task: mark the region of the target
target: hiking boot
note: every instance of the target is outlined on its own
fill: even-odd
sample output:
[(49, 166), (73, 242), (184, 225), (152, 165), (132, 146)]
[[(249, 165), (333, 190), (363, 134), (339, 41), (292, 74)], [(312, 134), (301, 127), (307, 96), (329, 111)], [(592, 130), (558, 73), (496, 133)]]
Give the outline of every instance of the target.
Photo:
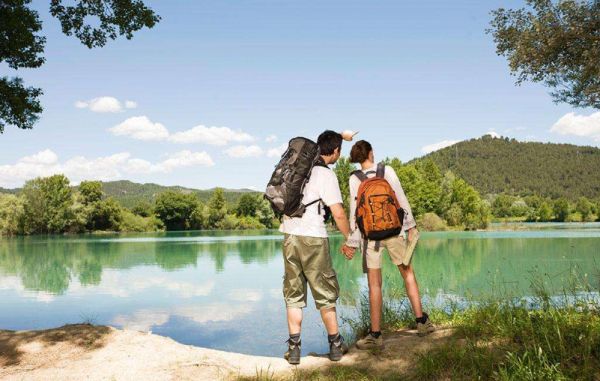
[(343, 338), (341, 335), (338, 335), (338, 338), (330, 343), (330, 350), (329, 357), (331, 361), (340, 361), (342, 358), (344, 354), (348, 352), (348, 347)]
[(363, 338), (357, 341), (356, 345), (358, 349), (365, 350), (371, 349), (382, 348), (383, 346), (383, 339), (382, 335), (379, 335), (379, 337), (376, 337), (370, 332)]
[(290, 363), (288, 364), (296, 365), (300, 363), (301, 353), (301, 341), (295, 342), (291, 339), (287, 340), (288, 346), (288, 350), (284, 355), (284, 359), (285, 359)]
[(417, 326), (418, 336), (425, 336), (435, 331), (435, 327), (433, 325), (431, 321), (426, 313), (423, 313), (423, 317), (421, 319), (417, 319)]

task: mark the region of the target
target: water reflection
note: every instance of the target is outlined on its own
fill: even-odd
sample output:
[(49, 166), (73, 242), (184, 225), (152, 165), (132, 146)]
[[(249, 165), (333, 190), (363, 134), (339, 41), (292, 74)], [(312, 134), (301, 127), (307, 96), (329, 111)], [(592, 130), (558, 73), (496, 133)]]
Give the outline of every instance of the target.
[[(280, 236), (274, 232), (187, 232), (112, 236), (32, 237), (0, 240), (0, 327), (10, 329), (45, 328), (89, 319), (99, 324), (108, 324), (163, 334), (185, 343), (256, 354), (277, 355), (283, 349), (281, 337), (287, 333), (281, 287), (283, 268)], [(590, 281), (600, 283), (596, 272), (600, 267), (600, 225), (573, 229), (545, 230), (527, 230), (515, 232), (424, 233), (414, 258), (419, 283), (430, 304), (443, 304), (449, 301), (459, 302), (469, 295), (497, 294), (522, 296), (531, 294), (530, 281), (535, 277), (543, 279), (548, 290), (558, 294), (574, 276), (587, 276)], [(338, 253), (342, 238), (334, 236), (331, 240), (334, 263), (340, 281), (342, 312), (352, 314), (358, 296), (365, 285), (360, 256), (349, 262)], [(307, 351), (324, 351), (326, 346), (318, 315), (311, 301), (306, 311), (304, 343)], [(400, 274), (385, 255), (383, 271), (385, 288), (395, 291), (405, 289)], [(255, 335), (256, 329), (272, 331), (275, 335)]]

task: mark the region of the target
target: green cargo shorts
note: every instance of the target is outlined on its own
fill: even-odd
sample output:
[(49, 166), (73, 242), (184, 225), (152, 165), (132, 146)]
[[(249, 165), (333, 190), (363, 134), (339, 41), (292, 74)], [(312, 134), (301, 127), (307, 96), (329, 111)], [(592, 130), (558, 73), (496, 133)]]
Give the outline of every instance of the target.
[(334, 307), (339, 295), (339, 286), (336, 274), (333, 268), (329, 250), (329, 239), (321, 238), (291, 235), (285, 234), (283, 245), (284, 267), (285, 271), (283, 285), (283, 293), (287, 308), (306, 308), (307, 292), (307, 282), (310, 287), (317, 309), (325, 309)]

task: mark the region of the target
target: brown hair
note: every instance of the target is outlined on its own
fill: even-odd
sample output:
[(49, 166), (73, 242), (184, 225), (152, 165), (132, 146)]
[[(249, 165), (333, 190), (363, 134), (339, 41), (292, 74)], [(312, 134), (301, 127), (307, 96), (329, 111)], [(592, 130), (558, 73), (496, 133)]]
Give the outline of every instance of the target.
[(350, 161), (353, 163), (361, 163), (367, 160), (371, 151), (372, 151), (372, 147), (370, 143), (364, 140), (360, 140), (353, 145), (351, 149), (350, 156)]

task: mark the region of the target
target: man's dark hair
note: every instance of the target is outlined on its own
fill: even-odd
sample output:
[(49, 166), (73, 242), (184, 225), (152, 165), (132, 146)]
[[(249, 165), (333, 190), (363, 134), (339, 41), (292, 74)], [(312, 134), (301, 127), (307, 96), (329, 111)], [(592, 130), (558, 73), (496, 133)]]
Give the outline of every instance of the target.
[(320, 149), (320, 154), (325, 156), (333, 154), (336, 148), (341, 149), (343, 139), (341, 134), (330, 130), (325, 130), (318, 138), (317, 143)]
[(359, 140), (361, 141), (356, 142), (351, 149), (350, 155), (350, 159), (351, 163), (362, 163), (368, 159), (369, 155), (372, 150), (372, 147), (370, 143), (364, 140)]

